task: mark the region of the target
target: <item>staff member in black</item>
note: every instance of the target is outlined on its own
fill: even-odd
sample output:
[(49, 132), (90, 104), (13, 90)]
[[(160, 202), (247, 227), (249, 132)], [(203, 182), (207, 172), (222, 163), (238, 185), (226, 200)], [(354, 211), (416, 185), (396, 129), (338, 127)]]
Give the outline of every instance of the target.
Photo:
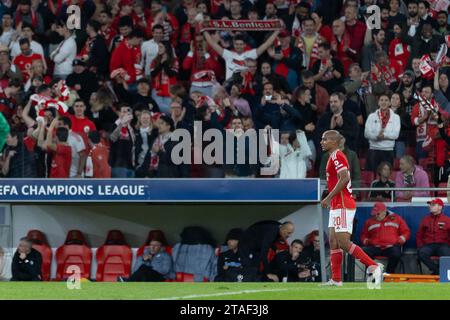
[[(243, 267), (246, 271), (246, 273), (253, 273), (257, 278), (261, 276), (260, 267), (262, 262), (263, 266), (262, 274), (267, 275), (269, 270), (268, 252), (274, 242), (278, 240), (287, 240), (293, 233), (295, 228), (293, 222), (287, 222), (281, 223), (277, 221), (262, 221), (252, 225), (246, 230), (244, 232), (239, 243), (238, 250), (240, 254)], [(267, 278), (273, 281), (277, 281), (275, 279), (271, 279), (271, 275), (267, 276)]]
[(13, 257), (12, 266), (12, 276), (11, 281), (42, 281), (41, 274), (42, 257), (38, 250), (32, 248), (32, 241), (25, 237), (21, 238), (16, 252)]

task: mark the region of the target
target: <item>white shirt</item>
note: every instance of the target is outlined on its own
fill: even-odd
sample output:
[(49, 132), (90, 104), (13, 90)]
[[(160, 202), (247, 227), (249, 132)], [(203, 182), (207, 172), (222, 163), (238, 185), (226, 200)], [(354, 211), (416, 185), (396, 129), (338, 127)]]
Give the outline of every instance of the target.
[(150, 68), (152, 62), (156, 57), (158, 53), (158, 44), (152, 39), (142, 43), (141, 48), (142, 58), (141, 62), (142, 66), (144, 69), (144, 73), (147, 78), (148, 76), (149, 78), (151, 69)]
[(9, 47), (10, 43), (11, 43), (11, 39), (15, 32), (15, 30), (11, 28), (9, 31), (4, 31), (0, 37), (0, 44), (2, 44), (8, 47)]
[(256, 60), (258, 56), (257, 55), (256, 49), (254, 49), (244, 52), (241, 54), (225, 49), (224, 50), (222, 56), (225, 61), (226, 65), (226, 80), (230, 79), (234, 73), (248, 70), (245, 64), (245, 60), (249, 58)]
[(280, 165), (280, 179), (302, 179), (306, 178), (307, 172), (307, 162), (309, 158), (312, 154), (311, 150), (309, 146), (304, 132), (297, 132), (297, 139), (300, 145), (300, 149), (294, 150), (291, 144), (283, 145), (279, 145)]
[[(10, 49), (10, 53), (13, 60), (17, 55), (21, 54), (20, 46), (19, 41), (12, 41), (9, 47)], [(44, 53), (43, 48), (41, 44), (33, 40), (32, 40), (30, 44), (31, 50), (35, 53), (39, 54), (43, 57), (44, 57)]]
[(55, 50), (51, 53), (50, 57), (55, 63), (54, 74), (55, 76), (60, 75), (68, 75), (73, 72), (73, 68), (72, 63), (75, 58), (77, 51), (77, 46), (73, 36), (70, 37), (62, 41)]
[(384, 130), (384, 135), (385, 139), (381, 140), (376, 140), (382, 128), (380, 118), (378, 114), (380, 112), (379, 109), (369, 115), (366, 121), (365, 126), (365, 138), (369, 140), (369, 146), (371, 150), (375, 150), (392, 151), (395, 145), (395, 141), (399, 136), (401, 125), (400, 117), (395, 112), (390, 109), (390, 117), (388, 122)]
[(80, 152), (86, 149), (85, 144), (81, 136), (78, 134), (71, 131), (69, 134), (67, 143), (71, 146), (72, 152), (72, 161), (70, 171), (70, 178), (74, 177), (78, 174), (79, 156), (79, 152)]
[(0, 281), (7, 281), (11, 279), (12, 275), (11, 264), (12, 266), (12, 253), (5, 249), (3, 250), (5, 251), (3, 256), (0, 256)]

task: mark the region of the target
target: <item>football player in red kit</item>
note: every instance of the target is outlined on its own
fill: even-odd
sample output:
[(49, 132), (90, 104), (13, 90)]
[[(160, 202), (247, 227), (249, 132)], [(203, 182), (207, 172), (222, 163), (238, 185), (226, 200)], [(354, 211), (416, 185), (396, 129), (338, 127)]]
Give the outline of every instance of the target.
[(321, 202), (322, 207), (326, 208), (330, 208), (329, 217), (329, 234), (331, 253), (331, 279), (325, 284), (329, 286), (342, 286), (341, 270), (343, 255), (343, 250), (362, 262), (368, 269), (369, 276), (375, 280), (375, 284), (379, 284), (382, 280), (383, 272), (383, 265), (375, 263), (361, 248), (350, 241), (351, 236), (353, 229), (353, 221), (356, 210), (356, 204), (352, 194), (351, 183), (348, 160), (345, 155), (339, 148), (343, 139), (342, 135), (337, 130), (328, 130), (322, 136), (321, 146), (324, 152), (328, 152), (330, 155), (326, 168), (326, 173), (328, 189), (328, 195)]

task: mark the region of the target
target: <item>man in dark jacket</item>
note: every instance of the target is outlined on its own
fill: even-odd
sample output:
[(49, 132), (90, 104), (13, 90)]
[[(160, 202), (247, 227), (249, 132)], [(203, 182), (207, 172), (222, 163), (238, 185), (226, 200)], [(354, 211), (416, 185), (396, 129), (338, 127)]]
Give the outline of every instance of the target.
[(70, 87), (76, 90), (81, 99), (87, 104), (89, 103), (90, 99), (92, 93), (97, 91), (99, 87), (96, 76), (97, 75), (90, 71), (86, 67), (86, 63), (78, 58), (73, 61), (73, 73), (69, 75), (66, 80), (66, 84)]
[(246, 280), (244, 275), (240, 256), (238, 250), (239, 239), (242, 237), (243, 230), (239, 228), (234, 228), (229, 231), (226, 237), (226, 242), (228, 250), (221, 252), (218, 258), (217, 269), (217, 275), (214, 281), (217, 282), (234, 282), (242, 280)]
[[(263, 264), (263, 273), (268, 274), (269, 270), (268, 252), (274, 242), (280, 239), (283, 240), (287, 240), (293, 233), (295, 229), (293, 222), (286, 222), (282, 223), (275, 221), (262, 221), (254, 224), (244, 231), (244, 232), (239, 243), (238, 250), (240, 253), (242, 264), (247, 273), (248, 272), (259, 276), (261, 263)], [(268, 279), (275, 280), (274, 278), (269, 276)]]
[(299, 275), (301, 271), (301, 253), (304, 247), (303, 242), (297, 239), (293, 240), (288, 250), (282, 251), (276, 254), (270, 265), (270, 277), (274, 279), (275, 282), (296, 282), (300, 280)]
[(331, 111), (324, 114), (319, 118), (316, 131), (317, 137), (320, 138), (325, 131), (330, 130), (335, 130), (345, 137), (348, 147), (356, 152), (356, 142), (358, 135), (359, 129), (356, 117), (352, 112), (345, 111), (343, 108), (345, 100), (345, 96), (340, 93), (334, 93), (330, 95), (330, 107)]
[(32, 241), (25, 237), (21, 238), (16, 252), (13, 257), (12, 266), (12, 276), (11, 281), (42, 281), (41, 274), (42, 256), (38, 251), (32, 248)]

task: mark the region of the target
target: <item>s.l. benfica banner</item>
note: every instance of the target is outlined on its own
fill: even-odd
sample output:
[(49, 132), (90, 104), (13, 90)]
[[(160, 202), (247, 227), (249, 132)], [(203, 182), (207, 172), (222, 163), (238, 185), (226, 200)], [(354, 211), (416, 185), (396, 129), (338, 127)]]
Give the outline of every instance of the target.
[(280, 20), (210, 20), (202, 22), (201, 27), (201, 31), (217, 30), (242, 31), (272, 31), (284, 29)]

